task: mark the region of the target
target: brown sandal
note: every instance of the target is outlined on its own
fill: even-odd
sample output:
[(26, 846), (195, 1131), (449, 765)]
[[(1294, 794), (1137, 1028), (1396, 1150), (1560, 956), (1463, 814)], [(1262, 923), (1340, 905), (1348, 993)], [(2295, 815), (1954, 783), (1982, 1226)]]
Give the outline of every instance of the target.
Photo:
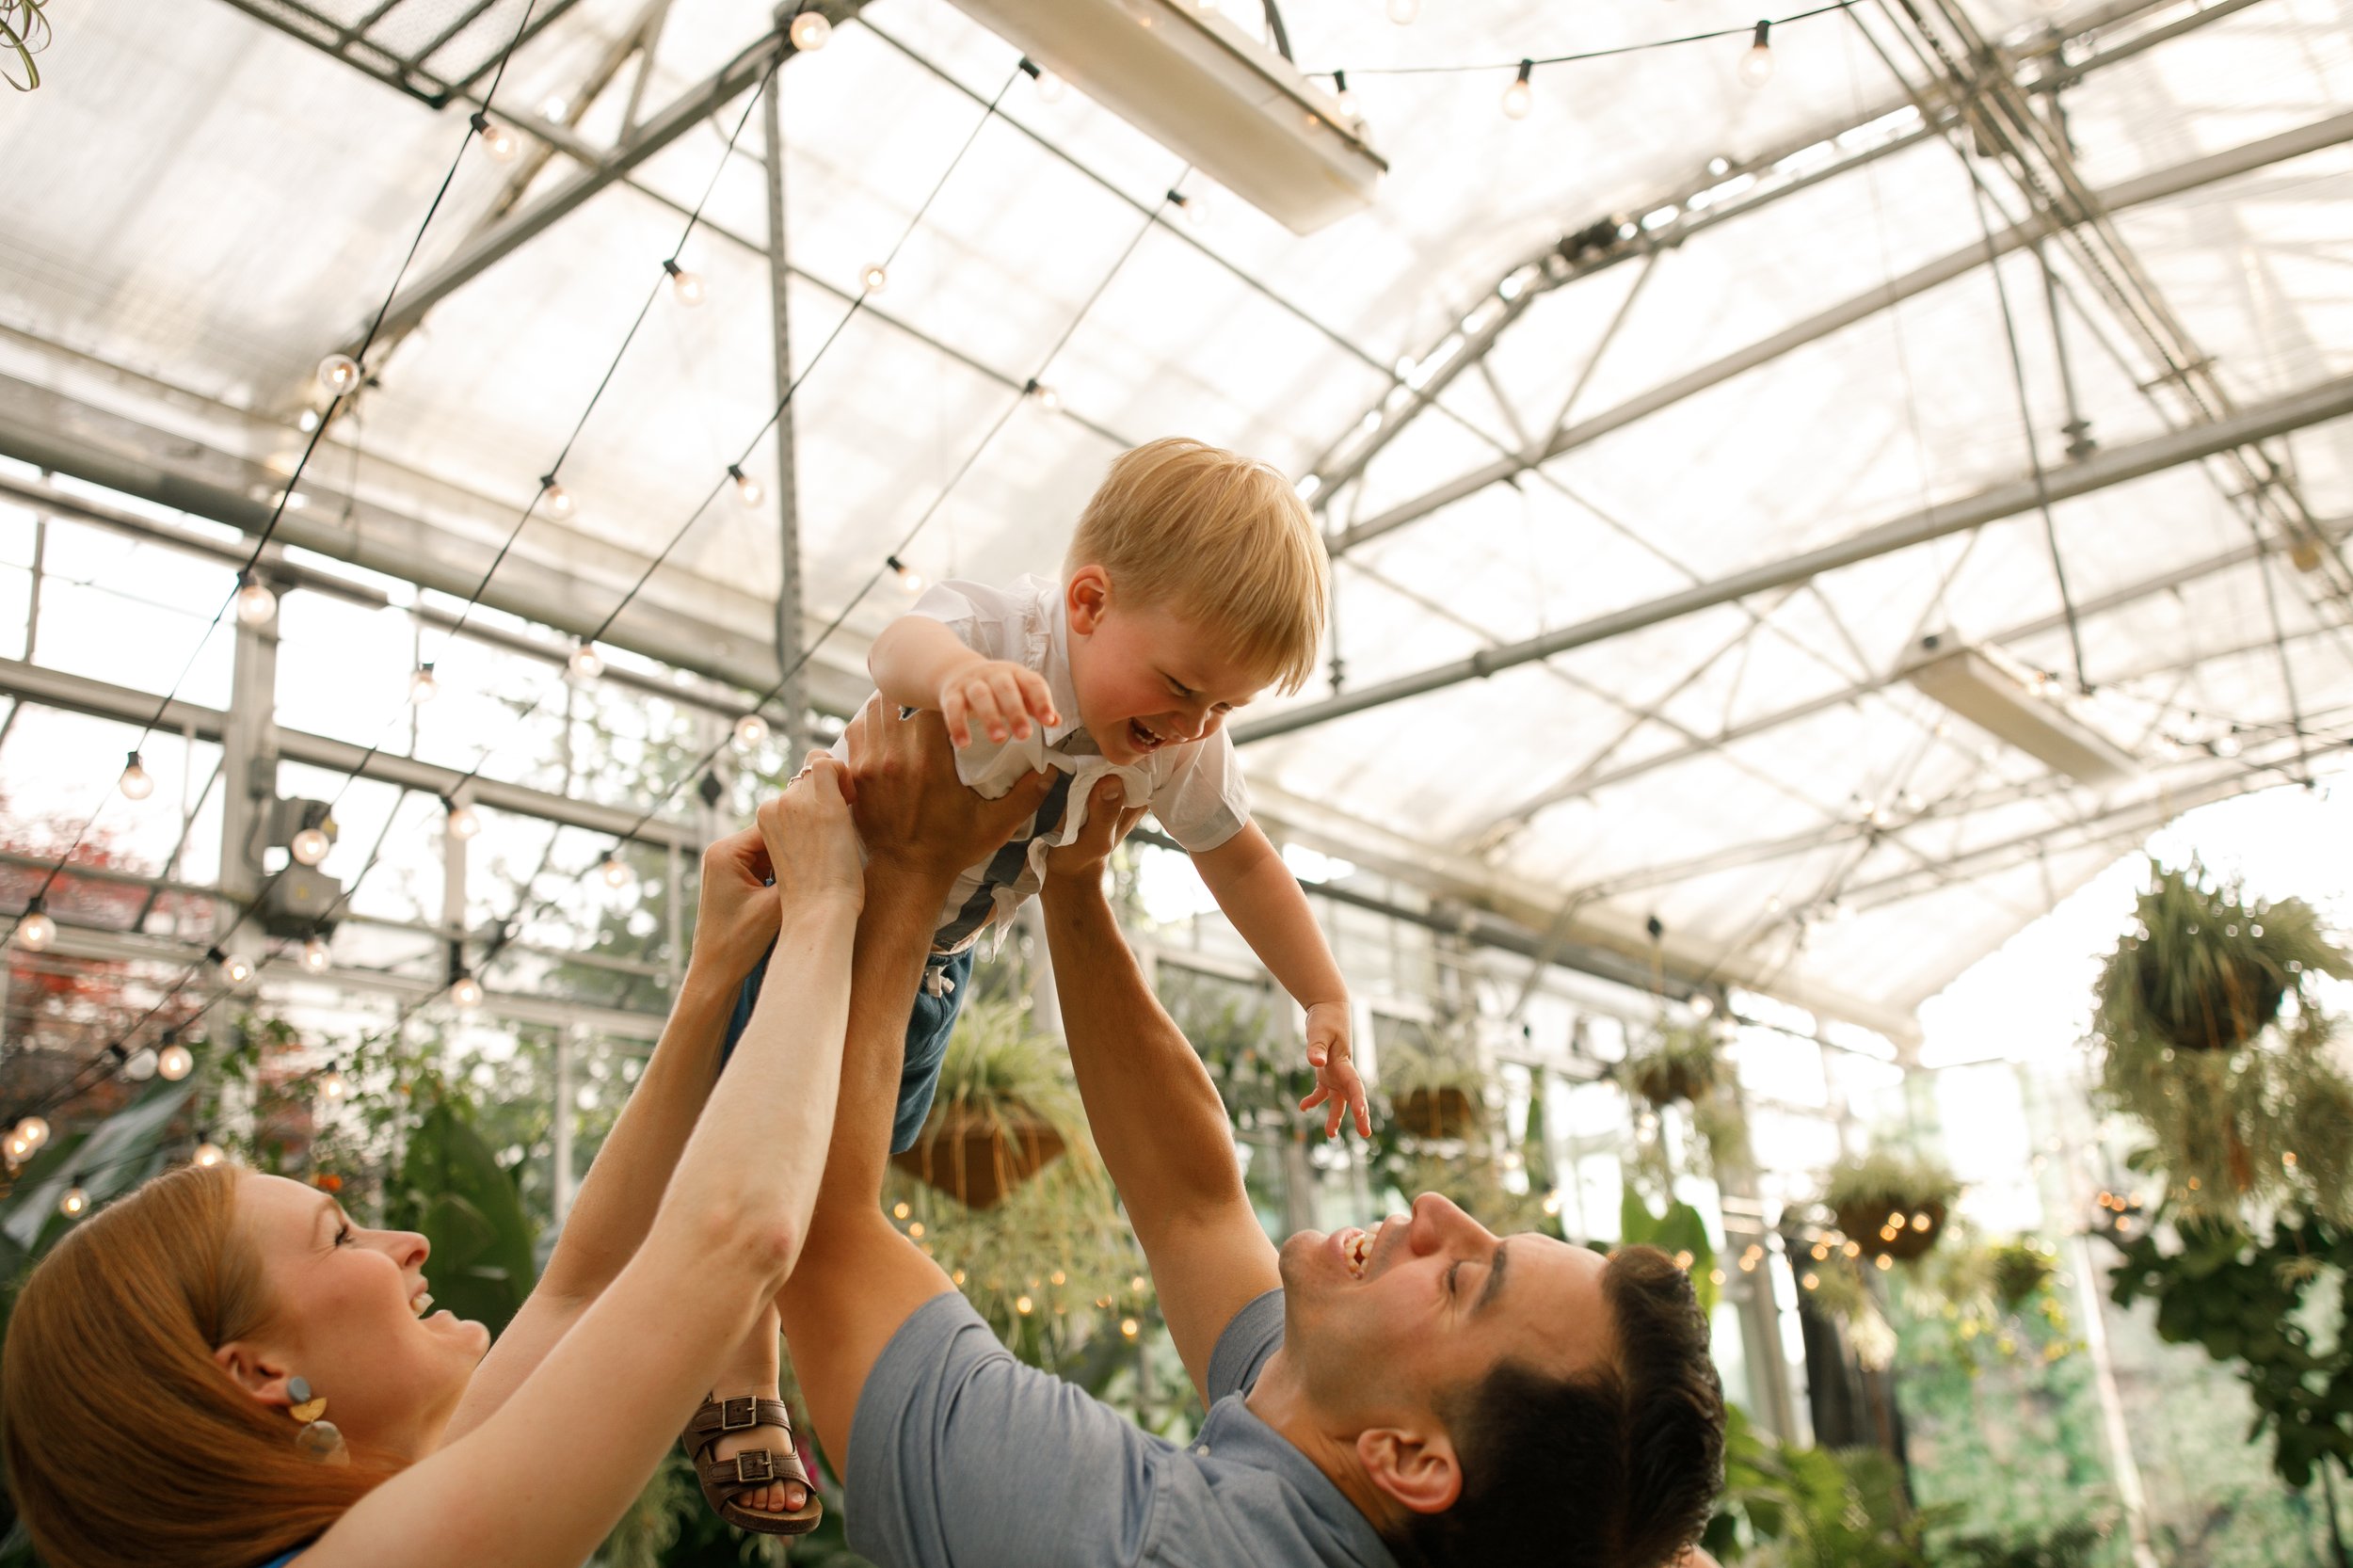
[[(779, 1400), (746, 1398), (707, 1400), (695, 1414), (680, 1440), (693, 1464), (706, 1502), (728, 1524), (750, 1532), (790, 1536), (813, 1531), (823, 1516), (823, 1504), (795, 1450), (789, 1410)], [(804, 1487), (808, 1501), (800, 1511), (785, 1514), (744, 1507), (736, 1500), (744, 1492), (776, 1482)], [(721, 1436), (762, 1427), (780, 1429), (786, 1440), (781, 1454), (765, 1448), (747, 1449), (725, 1461), (708, 1457)]]

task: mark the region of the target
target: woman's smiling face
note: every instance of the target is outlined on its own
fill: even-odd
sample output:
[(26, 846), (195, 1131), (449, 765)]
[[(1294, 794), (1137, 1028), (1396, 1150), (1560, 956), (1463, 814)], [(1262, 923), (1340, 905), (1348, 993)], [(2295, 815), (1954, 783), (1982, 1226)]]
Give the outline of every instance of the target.
[(301, 1377), (328, 1403), (328, 1416), (353, 1445), (411, 1458), (431, 1451), (490, 1342), (485, 1326), (430, 1309), (424, 1269), (430, 1244), (417, 1233), (360, 1229), (327, 1193), (281, 1177), (247, 1173), (238, 1186), (238, 1224), (261, 1258), (273, 1312), (265, 1329), (216, 1352), (235, 1377), (266, 1398), (281, 1392), (284, 1379)]

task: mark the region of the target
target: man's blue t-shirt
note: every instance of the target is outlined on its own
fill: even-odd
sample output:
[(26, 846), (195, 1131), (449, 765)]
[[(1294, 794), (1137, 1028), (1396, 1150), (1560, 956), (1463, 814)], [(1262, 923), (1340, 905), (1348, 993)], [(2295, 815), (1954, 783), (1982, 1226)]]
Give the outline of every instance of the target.
[(1155, 1437), (1066, 1382), (1016, 1361), (959, 1293), (937, 1296), (909, 1316), (874, 1364), (856, 1406), (851, 1441), (848, 1526), (851, 1547), (885, 1568), (1222, 1568), (1266, 1564), (1394, 1568), (1394, 1560), (1369, 1521), (1309, 1459), (1243, 1404), (1283, 1333), (1283, 1301), (1277, 1289), (1242, 1307), (1219, 1338), (1209, 1371), (1209, 1414), (1190, 1448)]

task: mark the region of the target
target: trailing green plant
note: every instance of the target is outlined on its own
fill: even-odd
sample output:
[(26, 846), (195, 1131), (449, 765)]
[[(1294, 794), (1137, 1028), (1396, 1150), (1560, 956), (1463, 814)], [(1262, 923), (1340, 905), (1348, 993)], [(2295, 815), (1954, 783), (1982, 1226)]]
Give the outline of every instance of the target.
[(49, 0), (0, 0), (0, 77), (21, 92), (38, 88), (41, 77), (34, 56), (45, 49), (51, 38), (51, 28), (44, 10)]
[(2283, 1212), (2261, 1231), (2209, 1215), (2179, 1216), (2171, 1226), (2153, 1228), (2120, 1245), (2124, 1256), (2110, 1272), (2110, 1295), (2120, 1305), (2153, 1300), (2158, 1335), (2170, 1343), (2197, 1343), (2216, 1361), (2233, 1365), (2258, 1412), (2249, 1439), (2267, 1431), (2273, 1439), (2273, 1467), (2291, 1487), (2308, 1486), (2317, 1465), (2333, 1460), (2343, 1473), (2353, 1474), (2353, 1315), (2348, 1314), (2345, 1279), (2353, 1263), (2353, 1233), (2315, 1216)]
[(1617, 1070), (1622, 1082), (1658, 1110), (1676, 1103), (1697, 1104), (1709, 1097), (1721, 1076), (1720, 1042), (1715, 1028), (1705, 1022), (1668, 1023), (1662, 1020), (1626, 1056)]
[(2044, 1528), (1989, 1534), (1955, 1535), (1938, 1544), (1935, 1555), (1940, 1568), (2091, 1568), (2097, 1549), (2110, 1532), (2105, 1523), (2081, 1518)]
[(1833, 1450), (1781, 1445), (1757, 1433), (1737, 1405), (1727, 1410), (1725, 1486), (1701, 1544), (1721, 1560), (1768, 1568), (1932, 1568), (1927, 1542), (1931, 1529), (1950, 1517), (1950, 1511), (1909, 1509), (1904, 1499), (1900, 1468), (1891, 1457), (1875, 1449)]
[(1986, 1263), (1992, 1293), (2006, 1310), (2016, 1311), (2044, 1289), (2056, 1272), (2056, 1251), (2037, 1239), (2022, 1237), (1994, 1245), (1986, 1252)]
[(2234, 885), (2211, 885), (2199, 866), (2170, 871), (2153, 862), (2151, 886), (2138, 897), (2139, 924), (2105, 961), (2100, 975), (2092, 1033), (2104, 1096), (2148, 1129), (2153, 1146), (2134, 1165), (2162, 1171), (2172, 1208), (2183, 1216), (2251, 1217), (2281, 1205), (2314, 1211), (2342, 1224), (2353, 1222), (2353, 1082), (2332, 1060), (2338, 1027), (2306, 993), (2313, 975), (2353, 978), (2353, 961), (2321, 930), (2316, 914), (2300, 900), (2248, 901)]
[[(1038, 1031), (1029, 1002), (1026, 999), (973, 1001), (959, 1016), (943, 1060), (934, 1101), (934, 1117), (951, 1110), (1005, 1129), (1032, 1118), (1049, 1125), (1077, 1152), (1084, 1143), (1085, 1118), (1064, 1054), (1054, 1037)], [(1080, 1158), (1092, 1158), (1091, 1144)]]
[(1902, 1261), (1917, 1257), (1931, 1246), (1943, 1229), (1950, 1203), (1960, 1194), (1961, 1185), (1942, 1162), (1882, 1144), (1859, 1155), (1846, 1155), (1831, 1168), (1825, 1181), (1824, 1202), (1835, 1212), (1841, 1231), (1867, 1256), (1889, 1255)]

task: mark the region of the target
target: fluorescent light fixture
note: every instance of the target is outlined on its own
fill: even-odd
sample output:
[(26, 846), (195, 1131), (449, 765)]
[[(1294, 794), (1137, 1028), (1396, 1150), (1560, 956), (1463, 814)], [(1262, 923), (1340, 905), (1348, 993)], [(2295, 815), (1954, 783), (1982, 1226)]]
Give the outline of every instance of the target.
[(1371, 204), (1387, 165), (1368, 144), (1333, 93), (1308, 80), (1291, 64), (1210, 8), (1187, 0), (954, 0), (955, 4), (1027, 55), (1186, 160), (1201, 173), (1304, 236)]
[(1933, 633), (1922, 639), (1916, 659), (1904, 670), (1904, 679), (1929, 697), (1998, 740), (2034, 757), (2057, 772), (2086, 784), (2111, 784), (2132, 777), (2140, 770), (2135, 758), (2075, 716), (2061, 697), (2044, 695), (2027, 671), (1995, 647), (1952, 644)]

